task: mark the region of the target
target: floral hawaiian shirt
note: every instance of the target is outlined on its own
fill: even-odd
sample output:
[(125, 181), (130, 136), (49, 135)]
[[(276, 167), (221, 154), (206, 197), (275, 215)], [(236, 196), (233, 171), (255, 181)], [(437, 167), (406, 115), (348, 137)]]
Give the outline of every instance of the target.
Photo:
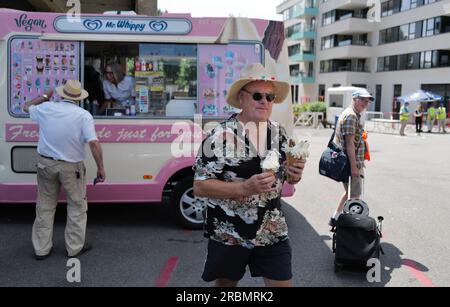
[[(275, 191), (250, 196), (243, 201), (228, 199), (218, 199), (210, 198), (201, 200), (207, 202), (205, 225), (206, 231), (205, 236), (227, 245), (239, 245), (249, 248), (270, 245), (286, 239), (288, 234), (288, 230), (284, 215), (281, 209), (280, 197), (283, 183), (286, 177), (285, 171), (282, 165), (286, 158), (285, 149), (287, 138), (285, 130), (277, 122), (267, 121), (267, 149), (266, 153), (270, 150), (276, 150), (280, 153), (279, 158), (280, 166), (276, 172)], [(243, 129), (243, 125), (233, 116), (215, 128), (203, 142), (193, 168), (195, 172), (194, 180), (202, 180), (215, 179), (227, 182), (236, 182), (243, 181), (254, 175), (262, 172), (260, 164), (264, 157), (259, 156)]]

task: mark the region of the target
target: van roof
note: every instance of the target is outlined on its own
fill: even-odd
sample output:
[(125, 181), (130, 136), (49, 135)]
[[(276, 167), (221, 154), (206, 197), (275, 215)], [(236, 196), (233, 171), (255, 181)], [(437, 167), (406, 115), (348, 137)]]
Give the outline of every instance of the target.
[(347, 86), (344, 86), (340, 87), (332, 87), (327, 89), (329, 93), (330, 91), (334, 92), (343, 92), (352, 91), (352, 92), (356, 90), (361, 89), (360, 87)]

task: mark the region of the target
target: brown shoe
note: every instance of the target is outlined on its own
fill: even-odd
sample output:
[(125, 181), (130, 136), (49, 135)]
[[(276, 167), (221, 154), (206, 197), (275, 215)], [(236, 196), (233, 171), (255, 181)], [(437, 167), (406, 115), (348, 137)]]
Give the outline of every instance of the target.
[(66, 255), (70, 258), (78, 257), (92, 249), (92, 245), (91, 244), (86, 242), (80, 251), (76, 254), (72, 256), (68, 255)]

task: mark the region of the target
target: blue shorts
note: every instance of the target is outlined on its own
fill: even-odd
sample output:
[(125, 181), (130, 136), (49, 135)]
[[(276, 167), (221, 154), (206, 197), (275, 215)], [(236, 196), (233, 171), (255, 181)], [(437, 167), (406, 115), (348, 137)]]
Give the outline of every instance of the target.
[(252, 249), (248, 249), (239, 245), (231, 246), (223, 244), (214, 240), (209, 240), (208, 245), (208, 252), (202, 276), (202, 279), (207, 282), (213, 281), (217, 279), (227, 279), (235, 281), (239, 281), (245, 274), (247, 265), (249, 266), (250, 272), (252, 277), (262, 277), (279, 281), (290, 280), (292, 277), (292, 268), (291, 264), (292, 252), (288, 239), (269, 246), (259, 246)]

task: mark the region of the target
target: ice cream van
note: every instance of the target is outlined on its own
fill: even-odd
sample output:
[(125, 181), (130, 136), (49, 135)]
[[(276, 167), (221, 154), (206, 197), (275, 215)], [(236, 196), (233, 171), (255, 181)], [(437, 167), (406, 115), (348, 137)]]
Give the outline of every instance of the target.
[[(193, 228), (201, 227), (203, 206), (194, 202), (192, 165), (204, 133), (237, 111), (225, 103), (227, 88), (238, 78), (243, 67), (251, 62), (260, 62), (271, 69), (280, 80), (289, 80), (286, 42), (284, 38), (284, 28), (282, 22), (244, 18), (193, 18), (188, 14), (165, 15), (156, 17), (119, 15), (93, 15), (69, 16), (64, 14), (27, 12), (7, 9), (0, 9), (0, 123), (0, 203), (34, 203), (36, 198), (36, 150), (39, 128), (22, 109), (24, 103), (44, 93), (46, 89), (57, 87), (70, 79), (79, 79), (91, 95), (81, 105), (94, 115), (97, 134), (103, 147), (107, 181), (101, 184), (88, 186), (88, 203), (158, 203), (167, 198), (182, 225)], [(134, 96), (118, 101), (104, 94), (105, 68), (112, 63), (119, 64), (123, 74), (132, 82)], [(293, 133), (291, 100), (289, 96), (283, 104), (275, 105), (272, 117), (284, 125), (289, 133)], [(93, 159), (89, 156), (86, 165), (89, 178), (94, 179), (96, 168)], [(293, 195), (293, 187), (285, 185), (283, 196)]]

